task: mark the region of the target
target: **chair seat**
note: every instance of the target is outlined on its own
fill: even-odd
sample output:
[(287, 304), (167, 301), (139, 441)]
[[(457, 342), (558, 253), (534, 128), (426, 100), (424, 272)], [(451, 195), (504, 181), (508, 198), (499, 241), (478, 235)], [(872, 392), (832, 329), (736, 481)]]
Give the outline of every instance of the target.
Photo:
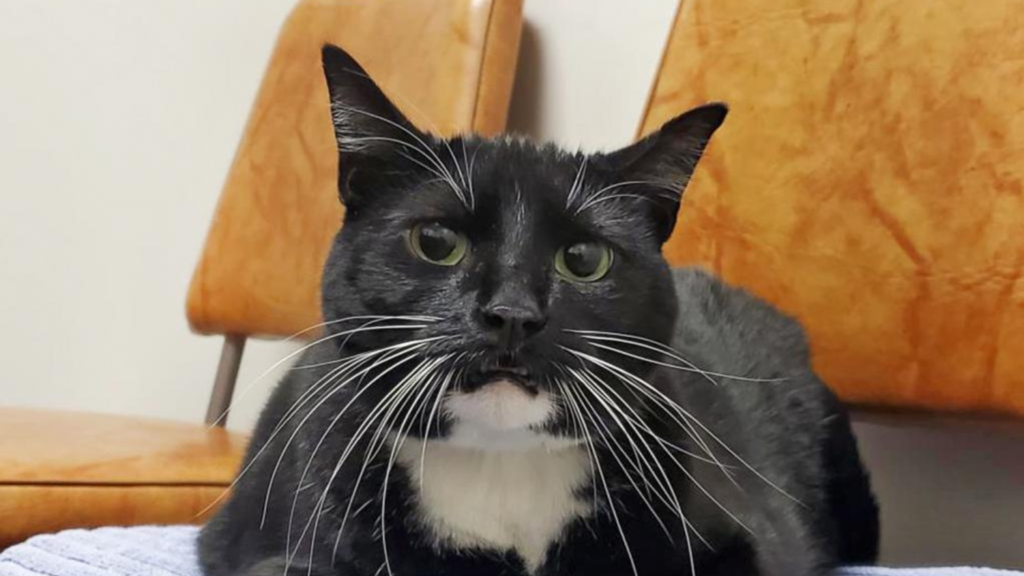
[(230, 485), (245, 449), (246, 437), (206, 426), (117, 416), (37, 410), (0, 408), (0, 519), (0, 548), (25, 539), (30, 535), (67, 528), (160, 523), (190, 523), (204, 521)]

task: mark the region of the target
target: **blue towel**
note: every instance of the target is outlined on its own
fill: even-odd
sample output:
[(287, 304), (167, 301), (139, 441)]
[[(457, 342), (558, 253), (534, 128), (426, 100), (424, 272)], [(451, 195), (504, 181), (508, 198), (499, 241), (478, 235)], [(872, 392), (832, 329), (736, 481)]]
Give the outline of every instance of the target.
[[(55, 534), (38, 536), (0, 553), (0, 576), (200, 576), (195, 545), (198, 529), (190, 526), (105, 528), (90, 530), (69, 530)], [(836, 572), (835, 576), (1024, 576), (1022, 572), (967, 567), (957, 568), (911, 568), (847, 567)]]

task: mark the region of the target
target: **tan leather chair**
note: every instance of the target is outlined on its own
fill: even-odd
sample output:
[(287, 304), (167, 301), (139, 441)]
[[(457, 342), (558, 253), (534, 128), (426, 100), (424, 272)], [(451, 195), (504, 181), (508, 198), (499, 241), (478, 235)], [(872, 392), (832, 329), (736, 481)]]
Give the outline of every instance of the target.
[[(320, 46), (328, 41), (348, 49), (418, 125), (446, 134), (469, 131), (493, 135), (504, 128), (517, 55), (521, 21), (521, 0), (303, 0), (295, 7), (281, 32), (221, 197), (188, 297), (188, 318), (196, 332), (227, 336), (206, 423), (223, 425), (246, 337), (286, 337), (319, 322), (319, 278), (328, 245), (342, 217), (336, 191), (337, 156), (320, 59)], [(214, 427), (105, 416), (8, 409), (0, 412), (0, 548), (38, 533), (85, 526), (191, 522), (201, 520), (230, 483), (244, 449), (245, 438)]]
[(676, 234), (665, 247), (669, 259), (678, 264), (698, 264), (748, 289), (801, 319), (809, 334), (815, 367), (846, 401), (874, 409), (1024, 415), (1024, 112), (1018, 95), (1024, 93), (1024, 59), (1024, 35), (1020, 34), (1018, 4), (951, 0), (938, 4), (911, 2), (684, 0), (680, 5), (640, 132), (651, 131), (682, 109), (711, 100), (728, 101), (731, 114), (710, 145), (685, 195)]

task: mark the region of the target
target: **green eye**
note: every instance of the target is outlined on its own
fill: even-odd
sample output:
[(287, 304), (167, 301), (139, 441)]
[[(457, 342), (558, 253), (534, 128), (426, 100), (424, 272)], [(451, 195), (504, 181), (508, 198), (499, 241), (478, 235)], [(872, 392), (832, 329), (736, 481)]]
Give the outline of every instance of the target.
[(593, 282), (601, 279), (608, 273), (613, 261), (612, 251), (605, 245), (593, 242), (583, 242), (564, 247), (557, 252), (555, 260), (556, 271), (562, 276), (569, 280), (577, 282)]
[(462, 260), (467, 250), (468, 241), (465, 236), (438, 223), (425, 223), (415, 225), (410, 232), (409, 239), (410, 247), (414, 255), (423, 260), (434, 264), (446, 266), (454, 266)]

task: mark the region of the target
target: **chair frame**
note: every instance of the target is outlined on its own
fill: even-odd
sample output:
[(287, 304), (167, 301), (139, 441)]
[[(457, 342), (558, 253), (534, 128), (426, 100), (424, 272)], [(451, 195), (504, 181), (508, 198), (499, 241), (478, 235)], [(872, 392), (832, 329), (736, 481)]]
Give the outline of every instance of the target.
[(206, 425), (210, 426), (225, 427), (230, 409), (244, 351), (247, 337), (239, 334), (227, 334), (224, 338), (220, 357), (216, 371), (205, 420)]

